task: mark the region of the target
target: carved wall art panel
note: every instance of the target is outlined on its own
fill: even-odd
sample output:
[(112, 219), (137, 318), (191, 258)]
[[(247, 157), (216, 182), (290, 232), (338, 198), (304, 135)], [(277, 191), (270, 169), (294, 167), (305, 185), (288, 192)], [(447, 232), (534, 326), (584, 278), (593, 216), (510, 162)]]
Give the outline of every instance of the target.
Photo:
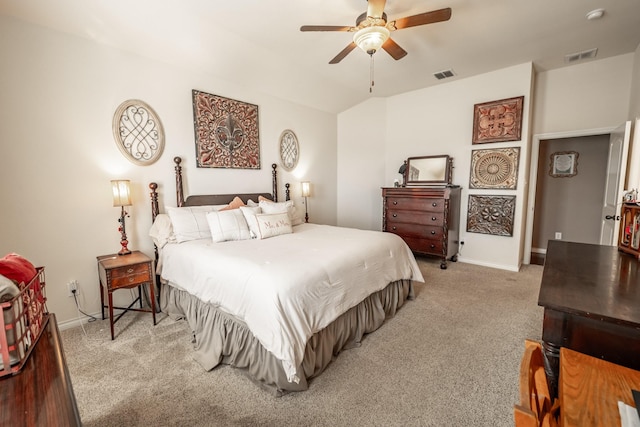
[(471, 168), (470, 175), (470, 183), (469, 188), (474, 189), (516, 189), (517, 183), (519, 152), (521, 150), (517, 147), (480, 150), (472, 150)]
[(193, 109), (197, 167), (229, 168), (260, 169), (260, 151), (258, 117), (258, 106), (219, 96), (193, 90)]
[(467, 222), (467, 231), (471, 232), (501, 236), (512, 236), (515, 208), (515, 196), (473, 195), (469, 195)]
[(122, 154), (133, 163), (140, 165), (148, 165), (153, 163), (161, 156), (164, 146), (164, 131), (159, 118), (153, 109), (143, 101), (132, 99), (123, 102), (115, 111), (112, 123), (112, 131), (117, 145)]
[(522, 112), (524, 96), (517, 97), (473, 105), (474, 107), (473, 131), (472, 144), (478, 144), (494, 142), (517, 141), (521, 139), (522, 116)]
[(285, 171), (292, 171), (297, 166), (299, 158), (299, 145), (298, 140), (295, 134), (292, 130), (287, 129), (283, 131), (280, 137), (279, 146), (281, 165)]

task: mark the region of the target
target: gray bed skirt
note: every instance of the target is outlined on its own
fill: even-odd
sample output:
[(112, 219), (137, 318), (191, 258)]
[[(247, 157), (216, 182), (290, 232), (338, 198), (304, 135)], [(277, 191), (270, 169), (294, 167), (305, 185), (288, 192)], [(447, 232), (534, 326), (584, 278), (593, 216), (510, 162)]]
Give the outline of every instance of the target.
[(194, 336), (194, 358), (205, 370), (210, 370), (222, 363), (243, 369), (251, 379), (278, 396), (294, 391), (302, 391), (308, 389), (308, 381), (321, 373), (338, 354), (341, 350), (359, 346), (364, 335), (376, 330), (402, 306), (405, 300), (414, 298), (414, 290), (411, 280), (402, 280), (388, 284), (386, 288), (373, 294), (339, 317), (325, 328), (312, 336), (307, 343), (302, 364), (296, 368), (300, 381), (296, 384), (288, 381), (280, 360), (265, 349), (249, 330), (245, 323), (207, 303), (203, 302), (186, 292), (169, 285), (163, 285), (161, 296), (161, 309), (174, 320), (187, 319)]

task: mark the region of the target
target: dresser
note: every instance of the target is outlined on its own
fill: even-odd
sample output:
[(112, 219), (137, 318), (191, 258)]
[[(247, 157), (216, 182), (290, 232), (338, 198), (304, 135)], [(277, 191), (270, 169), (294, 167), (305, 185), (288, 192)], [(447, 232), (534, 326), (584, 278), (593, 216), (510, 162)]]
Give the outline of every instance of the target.
[(447, 269), (447, 259), (457, 261), (459, 234), (460, 186), (417, 186), (415, 187), (396, 187), (382, 188), (383, 206), (383, 231), (391, 232), (400, 235), (414, 253), (421, 255), (436, 256), (441, 259), (440, 268)]

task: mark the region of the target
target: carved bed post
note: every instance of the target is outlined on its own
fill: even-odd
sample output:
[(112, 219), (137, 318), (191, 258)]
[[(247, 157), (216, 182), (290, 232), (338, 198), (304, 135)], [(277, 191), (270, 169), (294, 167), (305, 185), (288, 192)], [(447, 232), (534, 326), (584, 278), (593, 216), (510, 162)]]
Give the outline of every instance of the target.
[(158, 187), (157, 183), (153, 182), (149, 184), (149, 188), (151, 189), (150, 195), (151, 199), (151, 205), (152, 223), (156, 218), (159, 213), (157, 187), (158, 189)]
[(272, 191), (273, 201), (276, 202), (278, 201), (277, 194), (277, 171), (276, 173), (277, 164), (273, 163), (275, 164), (272, 164)]
[(286, 190), (285, 191), (285, 201), (289, 201), (290, 199), (290, 185), (291, 184), (287, 183), (285, 185)]
[(181, 164), (181, 158), (177, 156), (173, 159), (175, 164), (176, 164), (175, 168), (176, 182), (176, 187), (177, 207), (184, 207), (184, 200), (183, 187), (180, 162)]

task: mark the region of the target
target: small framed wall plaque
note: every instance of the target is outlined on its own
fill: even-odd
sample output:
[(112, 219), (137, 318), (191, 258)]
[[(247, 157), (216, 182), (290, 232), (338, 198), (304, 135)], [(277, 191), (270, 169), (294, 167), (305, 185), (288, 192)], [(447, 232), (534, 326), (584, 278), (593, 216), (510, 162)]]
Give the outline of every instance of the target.
[(550, 169), (549, 174), (553, 177), (572, 177), (577, 175), (577, 169), (579, 153), (574, 151), (564, 151), (551, 154), (550, 159)]
[(517, 183), (519, 153), (520, 149), (516, 146), (511, 148), (472, 150), (472, 154), (469, 189), (516, 189)]
[(287, 129), (281, 133), (279, 143), (279, 149), (282, 168), (290, 173), (297, 165), (299, 158), (299, 145), (298, 140), (295, 134), (292, 130)]
[(118, 148), (125, 157), (133, 163), (139, 165), (149, 165), (157, 161), (163, 152), (165, 137), (162, 124), (156, 112), (147, 104), (140, 100), (132, 99), (123, 102), (117, 109), (113, 116), (112, 127), (113, 135)]

